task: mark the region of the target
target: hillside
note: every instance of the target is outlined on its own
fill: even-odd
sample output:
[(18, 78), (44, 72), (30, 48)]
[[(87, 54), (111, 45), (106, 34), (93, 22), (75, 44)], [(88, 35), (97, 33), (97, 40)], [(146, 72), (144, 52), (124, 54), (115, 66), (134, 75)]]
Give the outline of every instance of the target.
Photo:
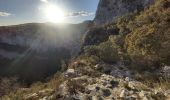
[[(62, 62), (67, 62), (70, 58), (75, 56), (76, 55), (77, 55), (80, 50), (80, 41), (82, 40), (83, 34), (87, 29), (90, 24), (90, 22), (84, 22), (86, 23), (76, 24), (72, 24), (58, 25), (47, 23), (34, 23), (18, 25), (8, 26), (4, 26), (0, 27), (0, 60), (1, 58), (0, 64), (1, 68), (0, 73), (1, 76), (16, 76), (27, 81), (38, 81), (43, 79), (48, 76), (52, 75), (62, 68), (60, 67)], [(35, 71), (40, 71), (38, 72)]]
[[(96, 16), (94, 20), (94, 25), (90, 25), (86, 31), (84, 31), (83, 35), (79, 44), (81, 48), (79, 53), (75, 57), (71, 57), (67, 63), (62, 64), (62, 69), (49, 78), (44, 82), (36, 82), (30, 85), (31, 86), (26, 86), (18, 82), (17, 83), (17, 78), (2, 78), (0, 84), (0, 92), (3, 100), (73, 100), (170, 100), (170, 53), (170, 0), (155, 0), (155, 3), (151, 0), (145, 0), (140, 2), (140, 0), (135, 0), (131, 3), (130, 0), (121, 1), (123, 0), (100, 0)], [(112, 6), (112, 10), (109, 12), (100, 9), (110, 8)], [(119, 14), (113, 12), (119, 7)], [(118, 6), (109, 5), (113, 3)], [(105, 8), (102, 8), (101, 5), (105, 5)], [(141, 9), (137, 10), (140, 5)], [(104, 18), (101, 17), (100, 14), (104, 16)], [(128, 8), (126, 9), (120, 7), (122, 7)], [(14, 89), (14, 91), (8, 91)]]

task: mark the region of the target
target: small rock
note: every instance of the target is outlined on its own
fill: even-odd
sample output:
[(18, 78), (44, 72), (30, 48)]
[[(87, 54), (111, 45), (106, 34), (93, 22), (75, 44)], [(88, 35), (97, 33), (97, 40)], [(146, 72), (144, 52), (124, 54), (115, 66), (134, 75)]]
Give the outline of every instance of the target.
[(136, 81), (131, 81), (129, 82), (128, 83), (128, 87), (131, 89), (136, 90), (140, 91), (138, 90), (149, 89), (148, 87), (140, 82)]
[(65, 72), (65, 76), (68, 77), (75, 77), (76, 75), (76, 73), (74, 69), (69, 69)]
[(38, 94), (36, 93), (32, 93), (34, 94), (30, 94), (25, 97), (26, 100), (30, 99), (34, 99), (38, 97)]
[[(92, 97), (92, 100), (103, 100), (103, 98), (99, 96), (96, 95)], [(85, 99), (88, 100), (90, 99)]]
[(150, 100), (146, 97), (142, 97), (144, 98), (141, 100)]
[(112, 89), (114, 87), (110, 84), (109, 84), (105, 87), (108, 88)]
[(82, 97), (81, 95), (79, 99), (82, 100), (88, 100), (89, 97), (87, 95), (83, 95)]
[(43, 95), (48, 94), (49, 94), (55, 91), (52, 89), (45, 89), (40, 91), (39, 90), (39, 94), (43, 94), (41, 95), (45, 94)]
[(97, 96), (93, 96), (92, 99), (93, 100), (98, 100), (98, 97)]
[(95, 86), (91, 85), (89, 87), (88, 85), (88, 90), (92, 90), (90, 91), (95, 90)]
[(139, 94), (140, 97), (144, 97), (145, 96), (145, 92), (143, 91), (142, 90)]
[(129, 94), (133, 94), (135, 92), (133, 91), (129, 91)]
[(70, 73), (74, 73), (76, 71), (73, 69), (68, 69), (67, 72)]
[(129, 81), (128, 86), (129, 88), (134, 89), (135, 89), (134, 83), (130, 82)]
[(127, 96), (128, 94), (127, 90), (122, 90), (120, 94), (120, 97), (123, 98)]
[(49, 100), (53, 100), (55, 97), (56, 96), (52, 95), (48, 97)]
[(129, 79), (131, 78), (127, 77), (126, 76), (125, 81), (129, 82), (131, 80)]
[(94, 66), (96, 70), (97, 69), (99, 68), (99, 64), (98, 64)]
[(105, 79), (104, 81), (103, 79), (103, 86), (107, 86), (106, 85), (110, 84), (110, 81)]
[(170, 95), (169, 95), (165, 98), (168, 100), (170, 100)]
[(132, 95), (131, 96), (131, 97), (136, 98), (137, 98), (139, 97), (135, 94), (134, 94)]
[(107, 84), (107, 82), (103, 82), (103, 84), (101, 85), (106, 86)]
[(130, 97), (126, 98), (126, 100), (137, 100), (137, 98), (133, 97)]
[(47, 100), (48, 97), (43, 97), (42, 99), (38, 99), (41, 100)]
[(158, 94), (158, 90), (154, 90), (154, 94)]
[(92, 90), (94, 91), (91, 91), (90, 95), (93, 96), (97, 95), (96, 94), (96, 91)]

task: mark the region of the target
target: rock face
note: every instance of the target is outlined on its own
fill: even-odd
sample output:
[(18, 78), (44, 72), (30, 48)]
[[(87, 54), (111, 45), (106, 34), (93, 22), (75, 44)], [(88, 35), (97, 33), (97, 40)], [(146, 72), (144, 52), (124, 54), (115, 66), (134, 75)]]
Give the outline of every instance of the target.
[(114, 27), (113, 25), (109, 25), (106, 27), (101, 26), (95, 27), (93, 27), (88, 30), (85, 34), (85, 37), (83, 39), (83, 46), (92, 45), (98, 45), (103, 42), (108, 40), (109, 36), (112, 35), (118, 35), (119, 31), (119, 30), (116, 26)]
[(155, 1), (153, 0), (100, 0), (96, 14), (96, 16), (94, 20), (94, 23), (97, 25), (109, 23), (109, 22), (114, 21), (119, 17), (124, 15), (135, 11), (135, 10), (139, 10), (139, 11), (143, 9), (147, 6), (153, 3)]
[(168, 80), (169, 78), (170, 80), (170, 66), (165, 66), (163, 67), (159, 70), (158, 71), (159, 74), (164, 78)]

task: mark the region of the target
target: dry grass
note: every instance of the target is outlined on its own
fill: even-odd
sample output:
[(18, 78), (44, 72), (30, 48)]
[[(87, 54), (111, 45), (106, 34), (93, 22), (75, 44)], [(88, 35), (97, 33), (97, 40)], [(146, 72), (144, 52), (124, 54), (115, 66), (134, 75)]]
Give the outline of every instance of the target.
[(156, 75), (150, 72), (149, 74), (145, 74), (141, 73), (142, 74), (137, 73), (135, 76), (135, 78), (143, 83), (148, 86), (154, 88), (158, 88), (156, 89), (161, 88), (163, 90), (165, 90), (170, 89), (170, 80), (169, 79), (165, 79), (159, 78), (161, 76), (157, 75)]

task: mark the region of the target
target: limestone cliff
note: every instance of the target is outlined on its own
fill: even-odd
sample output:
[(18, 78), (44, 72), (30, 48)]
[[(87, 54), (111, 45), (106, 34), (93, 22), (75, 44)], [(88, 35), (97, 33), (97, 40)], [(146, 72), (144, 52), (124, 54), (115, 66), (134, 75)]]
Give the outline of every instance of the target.
[(95, 20), (94, 18), (94, 22), (96, 25), (105, 24), (115, 20), (119, 17), (135, 11), (137, 10), (138, 11), (142, 10), (146, 7), (154, 2), (154, 0), (100, 0), (97, 10)]

